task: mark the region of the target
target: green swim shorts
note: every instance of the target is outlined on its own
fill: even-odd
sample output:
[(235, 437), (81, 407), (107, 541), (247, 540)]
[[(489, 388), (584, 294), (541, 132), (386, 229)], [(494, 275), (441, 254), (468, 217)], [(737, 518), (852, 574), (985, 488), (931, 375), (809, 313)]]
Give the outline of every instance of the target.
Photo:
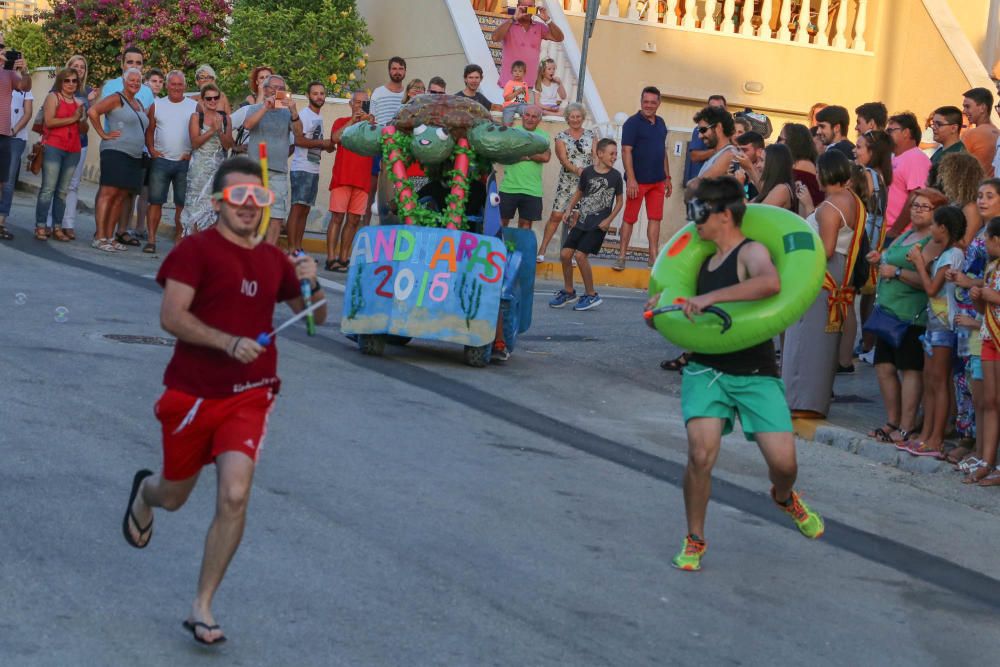
[(786, 401), (784, 384), (780, 378), (760, 375), (743, 376), (727, 374), (695, 362), (688, 362), (683, 371), (681, 395), (682, 411), (685, 423), (694, 418), (718, 418), (724, 420), (723, 435), (733, 432), (734, 417), (739, 417), (744, 432), (748, 440), (754, 440), (754, 433), (792, 432), (790, 412)]

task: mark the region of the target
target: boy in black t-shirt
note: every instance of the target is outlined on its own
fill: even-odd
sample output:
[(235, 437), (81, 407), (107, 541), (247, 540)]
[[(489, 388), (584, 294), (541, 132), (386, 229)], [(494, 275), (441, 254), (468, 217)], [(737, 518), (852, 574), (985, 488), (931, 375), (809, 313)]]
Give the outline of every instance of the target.
[[(598, 141), (597, 160), (594, 165), (584, 169), (580, 176), (579, 186), (567, 206), (567, 222), (571, 227), (560, 254), (565, 285), (548, 304), (554, 308), (560, 308), (577, 300), (573, 309), (577, 311), (588, 310), (602, 303), (602, 299), (594, 288), (592, 271), (587, 255), (599, 253), (609, 227), (624, 205), (623, 193), (624, 187), (622, 175), (613, 167), (618, 155), (617, 142), (608, 138)], [(578, 298), (574, 288), (572, 263), (574, 255), (584, 283), (585, 295)]]

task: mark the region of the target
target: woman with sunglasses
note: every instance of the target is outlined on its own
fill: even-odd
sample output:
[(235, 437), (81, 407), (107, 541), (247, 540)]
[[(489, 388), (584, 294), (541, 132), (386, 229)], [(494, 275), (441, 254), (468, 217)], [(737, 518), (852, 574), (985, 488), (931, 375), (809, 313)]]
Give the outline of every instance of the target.
[(585, 168), (594, 164), (596, 157), (596, 147), (598, 138), (594, 131), (583, 127), (586, 117), (586, 111), (582, 105), (575, 102), (567, 105), (564, 115), (568, 128), (558, 133), (555, 138), (555, 153), (561, 167), (551, 214), (546, 224), (542, 242), (538, 252), (537, 263), (544, 262), (547, 248), (564, 217), (569, 212), (565, 210), (578, 186), (580, 175)]
[(225, 151), (234, 146), (228, 115), (218, 109), (223, 97), (217, 85), (210, 83), (202, 87), (199, 99), (200, 110), (192, 115), (188, 125), (192, 149), (191, 161), (189, 166), (187, 191), (190, 201), (183, 209), (181, 220), (184, 237), (205, 229), (215, 224), (216, 215), (213, 208), (211, 185), (217, 170), (225, 158)]
[(43, 105), (44, 115), (42, 184), (37, 197), (35, 223), (35, 239), (42, 241), (47, 241), (46, 223), (51, 206), (54, 227), (53, 238), (59, 241), (70, 241), (69, 237), (63, 233), (62, 225), (66, 207), (66, 199), (69, 185), (80, 158), (81, 146), (80, 136), (85, 116), (84, 105), (76, 95), (80, 79), (78, 73), (71, 69), (63, 69), (55, 76), (55, 91), (48, 94)]
[(918, 272), (908, 256), (913, 247), (922, 247), (925, 264), (939, 257), (942, 248), (930, 237), (934, 211), (948, 203), (944, 195), (934, 189), (922, 189), (915, 191), (910, 212), (912, 227), (882, 251), (871, 251), (867, 257), (870, 263), (879, 265), (875, 307), (907, 326), (898, 347), (881, 337), (876, 340), (874, 359), (877, 378), (887, 417), (885, 425), (870, 432), (869, 437), (888, 443), (899, 444), (905, 442), (917, 424), (917, 414), (921, 399), (924, 356), (921, 338), (926, 328), (926, 308), (928, 299)]

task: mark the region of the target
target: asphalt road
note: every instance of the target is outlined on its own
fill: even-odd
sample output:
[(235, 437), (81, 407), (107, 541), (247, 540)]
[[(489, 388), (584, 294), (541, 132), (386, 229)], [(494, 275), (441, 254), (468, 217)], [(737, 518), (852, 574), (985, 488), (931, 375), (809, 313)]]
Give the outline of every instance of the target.
[[(127, 547), (119, 531), (132, 472), (159, 462), (158, 426), (151, 412), (170, 353), (158, 324), (159, 290), (151, 278), (160, 260), (131, 251), (112, 257), (76, 244), (37, 243), (29, 234), (30, 200), (19, 194), (11, 227), (19, 238), (0, 246), (0, 374), (0, 665), (681, 665), (951, 665), (980, 663), (1000, 638), (1000, 544), (997, 495), (988, 489), (967, 489), (944, 475), (917, 477), (821, 445), (800, 446), (800, 491), (827, 519), (827, 535), (817, 543), (804, 539), (768, 501), (765, 468), (753, 445), (734, 435), (725, 441), (708, 522), (709, 551), (700, 574), (681, 573), (668, 566), (685, 532), (679, 481), (686, 449), (678, 400), (678, 378), (655, 367), (669, 349), (639, 319), (641, 293), (609, 290), (604, 305), (590, 312), (552, 311), (539, 293), (534, 326), (506, 366), (479, 370), (462, 366), (458, 346), (416, 343), (376, 359), (364, 357), (330, 324), (311, 339), (300, 330), (279, 340), (284, 385), (257, 472), (246, 535), (216, 600), (215, 613), (230, 641), (218, 650), (202, 650), (179, 626), (190, 604), (215, 490), (210, 470), (181, 512), (157, 515), (154, 541), (143, 553)], [(341, 308), (340, 292), (328, 290), (335, 313)], [(79, 238), (89, 238), (92, 221), (84, 218)], [(107, 336), (146, 338), (131, 345)]]

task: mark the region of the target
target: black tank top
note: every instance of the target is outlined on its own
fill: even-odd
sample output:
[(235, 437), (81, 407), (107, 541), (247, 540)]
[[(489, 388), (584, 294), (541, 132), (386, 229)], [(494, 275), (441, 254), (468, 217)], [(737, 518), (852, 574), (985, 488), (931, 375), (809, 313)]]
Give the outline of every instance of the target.
[[(693, 353), (691, 360), (730, 375), (752, 375), (779, 376), (775, 355), (774, 341), (770, 339), (755, 346), (734, 352), (721, 354)], [(706, 259), (700, 269), (697, 281), (697, 294), (701, 295), (739, 283), (738, 256), (743, 246), (751, 242), (750, 238), (745, 240), (735, 248), (715, 270), (708, 269), (712, 256)], [(724, 310), (726, 304), (719, 304)]]

